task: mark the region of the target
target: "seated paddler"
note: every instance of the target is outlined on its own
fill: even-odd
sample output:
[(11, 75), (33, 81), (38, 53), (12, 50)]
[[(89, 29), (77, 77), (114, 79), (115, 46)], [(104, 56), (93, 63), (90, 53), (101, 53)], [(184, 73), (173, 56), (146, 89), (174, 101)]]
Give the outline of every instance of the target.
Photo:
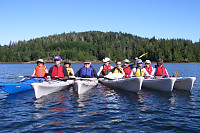
[(126, 59), (122, 62), (124, 62), (123, 67), (124, 73), (125, 71), (125, 76), (123, 77), (130, 77), (131, 72), (132, 68), (132, 65), (128, 65), (130, 64), (130, 61), (127, 59)]
[(77, 71), (75, 75), (76, 77), (89, 78), (97, 77), (97, 74), (95, 70), (91, 65), (91, 61), (89, 60), (85, 60), (84, 62), (84, 66)]
[(66, 69), (62, 64), (61, 66), (61, 62), (62, 60), (60, 56), (55, 56), (54, 60), (55, 64), (55, 65), (50, 68), (49, 71), (47, 78), (49, 79), (50, 77), (54, 80), (59, 80), (57, 79), (61, 80), (64, 80), (69, 78), (68, 73)]
[(132, 69), (130, 76), (131, 78), (133, 76), (138, 77), (142, 77), (149, 76), (149, 75), (145, 68), (142, 67), (143, 62), (141, 61), (143, 60), (139, 59), (137, 61), (137, 66), (136, 67)]
[(113, 66), (110, 65), (110, 60), (111, 62), (110, 58), (106, 57), (107, 58), (103, 59), (104, 64), (102, 65), (97, 73), (97, 76), (103, 75), (102, 76), (108, 75), (108, 74), (111, 70), (112, 68), (113, 70)]
[(109, 74), (116, 73), (121, 73), (124, 77), (125, 75), (125, 73), (122, 67), (122, 61), (118, 60), (114, 63), (116, 63), (116, 67), (115, 67), (111, 70)]
[(164, 63), (163, 59), (159, 58), (157, 61), (157, 65), (155, 65), (155, 67), (152, 73), (154, 76), (159, 77), (169, 77), (169, 75), (166, 68), (165, 68), (163, 64), (164, 64)]
[(37, 64), (34, 69), (32, 75), (32, 77), (46, 77), (48, 72), (48, 71), (45, 64), (44, 65), (44, 60), (42, 59), (38, 59), (36, 63), (37, 63)]

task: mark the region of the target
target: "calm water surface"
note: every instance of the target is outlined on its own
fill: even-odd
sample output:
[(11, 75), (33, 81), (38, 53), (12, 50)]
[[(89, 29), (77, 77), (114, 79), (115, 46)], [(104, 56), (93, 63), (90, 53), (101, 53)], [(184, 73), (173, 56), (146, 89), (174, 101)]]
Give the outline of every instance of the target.
[[(74, 93), (72, 89), (68, 91), (67, 90), (58, 92), (47, 96), (37, 100), (35, 99), (33, 90), (15, 94), (9, 95), (0, 90), (0, 132), (200, 132), (200, 79), (199, 75), (200, 67), (200, 63), (166, 63), (165, 66), (167, 68), (170, 75), (174, 75), (177, 70), (178, 72), (178, 76), (194, 76), (197, 78), (194, 84), (194, 86), (191, 92), (183, 91), (178, 91), (176, 90), (170, 93), (153, 90), (142, 89), (139, 93), (128, 92), (104, 87), (99, 84), (97, 88), (93, 89), (86, 93), (79, 96)], [(22, 79), (9, 76), (31, 75), (34, 68), (35, 64), (0, 64), (0, 83), (12, 83), (20, 81)], [(76, 72), (83, 64), (75, 63), (71, 65)], [(92, 65), (97, 71), (102, 63), (96, 63)], [(54, 64), (48, 63), (47, 67), (48, 69)]]

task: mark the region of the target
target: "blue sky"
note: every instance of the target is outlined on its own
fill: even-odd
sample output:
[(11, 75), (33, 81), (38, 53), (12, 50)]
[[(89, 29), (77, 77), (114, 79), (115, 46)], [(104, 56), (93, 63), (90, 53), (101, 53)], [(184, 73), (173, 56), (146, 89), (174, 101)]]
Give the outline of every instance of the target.
[(198, 42), (200, 38), (200, 0), (0, 0), (0, 45), (8, 45), (10, 41), (16, 42), (20, 40), (26, 40), (55, 34), (68, 33), (73, 31), (77, 32), (92, 31), (92, 30), (106, 32), (108, 31), (129, 33), (137, 36), (150, 38), (154, 36), (158, 39), (161, 38), (167, 39), (178, 38), (188, 39), (194, 42)]

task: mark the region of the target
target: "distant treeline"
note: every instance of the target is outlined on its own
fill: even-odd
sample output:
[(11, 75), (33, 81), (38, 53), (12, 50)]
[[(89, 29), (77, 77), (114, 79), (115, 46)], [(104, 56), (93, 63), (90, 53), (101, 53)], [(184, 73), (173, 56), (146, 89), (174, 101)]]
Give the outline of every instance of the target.
[(59, 35), (51, 35), (47, 37), (42, 37), (25, 41), (12, 42), (8, 45), (0, 46), (0, 62), (22, 62), (35, 61), (40, 58), (47, 60), (53, 60), (54, 55), (60, 55), (64, 60), (81, 61), (85, 59), (89, 59), (93, 61), (101, 60), (106, 57), (110, 57), (112, 61), (119, 59), (121, 60), (128, 59), (132, 61), (136, 57), (142, 54), (149, 53), (142, 58), (143, 60), (148, 59), (155, 61), (159, 58), (163, 58), (165, 62), (166, 61), (186, 62), (190, 62), (194, 61), (196, 62), (200, 62), (200, 42), (194, 43), (190, 40), (180, 39), (155, 39), (155, 37), (150, 38), (143, 38), (129, 34), (125, 33), (107, 32), (106, 33), (97, 31), (87, 31), (89, 32), (74, 33), (76, 32), (57, 34)]

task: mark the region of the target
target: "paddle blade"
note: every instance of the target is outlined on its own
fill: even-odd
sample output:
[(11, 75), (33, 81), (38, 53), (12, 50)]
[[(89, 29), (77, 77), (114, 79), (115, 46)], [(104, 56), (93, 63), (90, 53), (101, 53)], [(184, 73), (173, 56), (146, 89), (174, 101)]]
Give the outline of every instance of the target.
[(123, 78), (123, 74), (119, 73), (114, 73), (112, 74), (111, 74), (104, 76), (105, 78), (110, 79), (116, 79)]
[(141, 55), (138, 57), (140, 58), (146, 55), (148, 53), (145, 53)]
[(176, 70), (174, 77), (177, 77), (177, 73), (178, 73)]

